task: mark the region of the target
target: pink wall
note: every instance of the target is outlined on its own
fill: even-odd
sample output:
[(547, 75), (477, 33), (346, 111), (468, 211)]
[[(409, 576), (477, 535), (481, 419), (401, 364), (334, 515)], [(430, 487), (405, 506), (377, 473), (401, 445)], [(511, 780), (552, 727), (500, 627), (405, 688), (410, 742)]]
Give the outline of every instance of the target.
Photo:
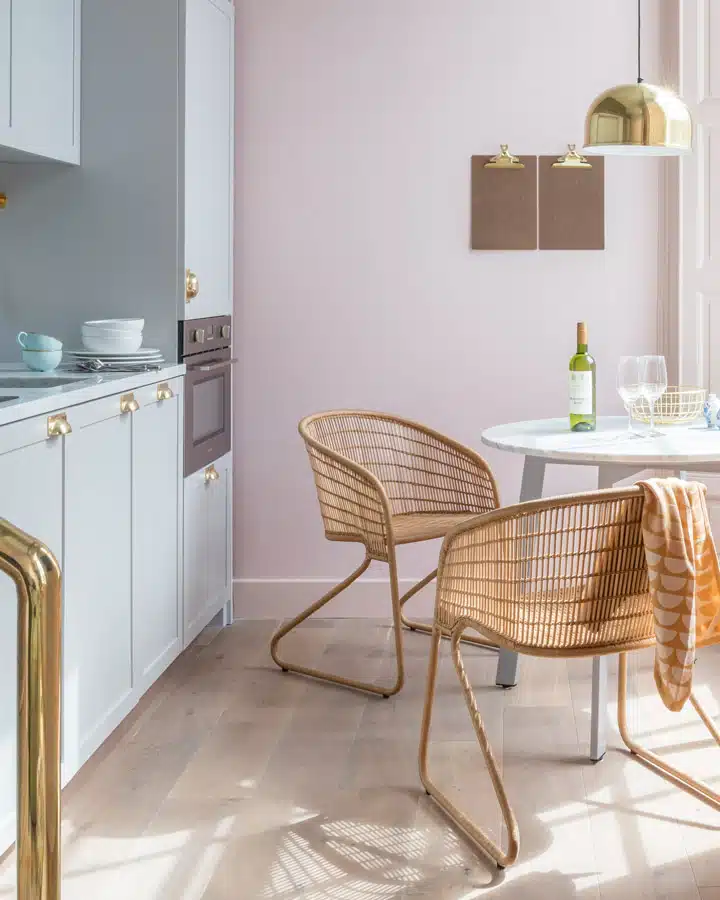
[[(324, 542), (309, 468), (295, 425), (305, 413), (333, 407), (364, 407), (393, 411), (425, 422), (479, 449), (482, 428), (499, 422), (566, 414), (567, 361), (574, 348), (575, 321), (589, 321), (591, 348), (598, 361), (598, 412), (620, 412), (614, 392), (614, 368), (619, 354), (650, 351), (656, 344), (658, 163), (647, 159), (607, 160), (607, 249), (603, 252), (469, 252), (469, 157), (496, 151), (501, 140), (517, 153), (562, 153), (569, 141), (581, 144), (584, 114), (593, 96), (611, 85), (635, 77), (635, 6), (627, 0), (569, 4), (564, 0), (516, 0), (512, 4), (449, 0), (236, 0), (238, 61), (236, 321), (240, 337), (236, 409), (236, 594), (239, 614), (277, 615), (318, 592), (315, 581), (347, 574), (360, 556), (357, 548)], [(517, 500), (522, 461), (488, 449), (506, 503)], [(657, 0), (644, 5), (646, 78), (657, 77)], [(400, 560), (401, 575), (421, 575), (433, 568), (438, 546), (407, 548)], [(592, 472), (557, 468), (548, 475), (548, 493), (593, 486)]]

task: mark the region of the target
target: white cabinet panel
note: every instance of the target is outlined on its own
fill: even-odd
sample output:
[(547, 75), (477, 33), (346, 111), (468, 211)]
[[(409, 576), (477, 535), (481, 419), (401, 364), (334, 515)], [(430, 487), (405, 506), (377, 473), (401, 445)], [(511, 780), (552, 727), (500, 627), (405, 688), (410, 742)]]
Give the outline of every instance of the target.
[(233, 135), (234, 33), (232, 7), (226, 4), (217, 5), (211, 0), (188, 0), (186, 18), (185, 202), (185, 265), (199, 277), (200, 293), (184, 308), (187, 319), (232, 313)]
[[(4, 439), (0, 453), (0, 516), (45, 543), (61, 562), (62, 558), (62, 442), (57, 439), (38, 438), (45, 430), (45, 418), (37, 429), (35, 420), (12, 427), (13, 448)], [(16, 800), (17, 634), (17, 603), (14, 583), (4, 574), (0, 574), (0, 853), (14, 840)]]
[[(179, 449), (181, 439), (180, 398), (176, 392), (171, 399), (156, 401), (157, 389), (153, 388), (154, 395), (132, 416), (133, 488), (133, 654), (134, 688), (138, 696), (148, 688), (180, 651), (182, 635), (179, 574), (178, 569), (179, 487), (180, 480)], [(138, 391), (138, 398), (142, 404), (142, 397)]]
[[(76, 417), (70, 409), (68, 416), (74, 431), (65, 439), (65, 572), (64, 740), (66, 766), (74, 773), (128, 712), (132, 690), (131, 537), (131, 414), (118, 414), (108, 419), (105, 401), (78, 407)], [(97, 407), (102, 418), (92, 422), (92, 412)], [(116, 398), (113, 407), (120, 409)]]
[(218, 480), (210, 483), (207, 493), (208, 512), (207, 583), (208, 602), (215, 613), (224, 607), (230, 597), (230, 548), (229, 543), (231, 508), (231, 470), (229, 466), (230, 455), (226, 455), (214, 465), (219, 477)]
[[(0, 99), (0, 142), (17, 150), (69, 162), (78, 162), (80, 18), (80, 0), (0, 0), (0, 21), (5, 18), (5, 27), (0, 26), (0, 73), (7, 72), (9, 82), (9, 122), (2, 115), (2, 99)], [(0, 74), (0, 96), (6, 95), (3, 85), (4, 79)], [(3, 58), (9, 51), (9, 66), (4, 64)], [(9, 19), (3, 16), (5, 8), (9, 8)]]
[(209, 621), (206, 617), (206, 611), (208, 607), (206, 586), (207, 572), (206, 550), (207, 546), (207, 492), (210, 486), (205, 483), (204, 470), (187, 477), (184, 482), (184, 529), (183, 544), (184, 598), (183, 611), (184, 623), (183, 646), (187, 646)]
[(227, 454), (212, 465), (219, 478), (215, 480), (206, 479), (206, 470), (201, 470), (184, 479), (184, 646), (188, 645), (221, 610), (231, 608), (232, 455)]

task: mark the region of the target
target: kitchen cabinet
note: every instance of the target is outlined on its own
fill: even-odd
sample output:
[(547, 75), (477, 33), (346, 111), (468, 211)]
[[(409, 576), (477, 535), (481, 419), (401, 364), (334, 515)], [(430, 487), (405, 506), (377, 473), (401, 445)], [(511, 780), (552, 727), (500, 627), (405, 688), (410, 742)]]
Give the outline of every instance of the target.
[(132, 654), (132, 535), (131, 531), (132, 437), (132, 413), (122, 411), (120, 398), (116, 395), (67, 410), (72, 432), (62, 439), (65, 446), (64, 521), (65, 530), (64, 565), (63, 751), (67, 775), (71, 777), (126, 715), (132, 705), (133, 679)]
[[(66, 407), (61, 411), (70, 430), (63, 436), (49, 436), (47, 414), (0, 427), (0, 515), (44, 542), (57, 556), (63, 571), (62, 767), (64, 785), (117, 726), (182, 648), (182, 574), (180, 563), (183, 486), (182, 474), (183, 378), (178, 378)], [(17, 608), (14, 583), (0, 572), (0, 854), (14, 841), (15, 831), (16, 772)], [(229, 578), (215, 578), (212, 587), (219, 599), (222, 580), (229, 586)]]
[[(61, 561), (63, 552), (62, 493), (63, 467), (62, 442), (57, 439), (48, 440), (46, 417), (8, 425), (0, 429), (0, 516), (43, 541)], [(15, 586), (9, 577), (0, 573), (0, 853), (15, 839), (16, 797), (17, 641), (17, 603)]]
[(180, 593), (180, 515), (182, 500), (181, 456), (182, 440), (182, 409), (178, 387), (166, 383), (147, 387), (134, 392), (140, 408), (132, 416), (132, 447), (133, 469), (132, 486), (133, 668), (135, 690), (141, 694), (150, 686), (181, 650), (182, 632)]
[(234, 102), (234, 8), (225, 0), (187, 0), (186, 13), (185, 124), (185, 265), (197, 278), (197, 294), (185, 304), (185, 319), (232, 314)]
[(184, 646), (188, 646), (205, 626), (222, 610), (226, 624), (232, 619), (231, 583), (232, 487), (232, 454), (228, 453), (213, 464), (186, 477), (184, 484)]
[(72, 163), (79, 163), (80, 67), (80, 0), (0, 0), (0, 146), (0, 159), (23, 159), (25, 154)]

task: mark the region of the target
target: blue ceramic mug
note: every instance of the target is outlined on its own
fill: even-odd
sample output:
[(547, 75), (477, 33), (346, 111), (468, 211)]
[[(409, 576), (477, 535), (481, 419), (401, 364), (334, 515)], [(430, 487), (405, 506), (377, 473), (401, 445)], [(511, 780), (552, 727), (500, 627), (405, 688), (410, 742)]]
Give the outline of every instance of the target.
[(44, 351), (57, 351), (62, 350), (62, 343), (58, 340), (50, 336), (22, 331), (17, 336), (18, 343), (23, 350)]

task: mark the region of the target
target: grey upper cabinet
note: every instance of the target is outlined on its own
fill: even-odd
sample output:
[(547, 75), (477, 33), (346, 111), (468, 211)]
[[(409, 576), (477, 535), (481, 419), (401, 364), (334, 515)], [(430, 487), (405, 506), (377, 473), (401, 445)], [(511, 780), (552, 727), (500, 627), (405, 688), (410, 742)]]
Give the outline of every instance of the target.
[(0, 0), (0, 160), (26, 160), (36, 157), (77, 164), (79, 160), (80, 92), (80, 0)]

